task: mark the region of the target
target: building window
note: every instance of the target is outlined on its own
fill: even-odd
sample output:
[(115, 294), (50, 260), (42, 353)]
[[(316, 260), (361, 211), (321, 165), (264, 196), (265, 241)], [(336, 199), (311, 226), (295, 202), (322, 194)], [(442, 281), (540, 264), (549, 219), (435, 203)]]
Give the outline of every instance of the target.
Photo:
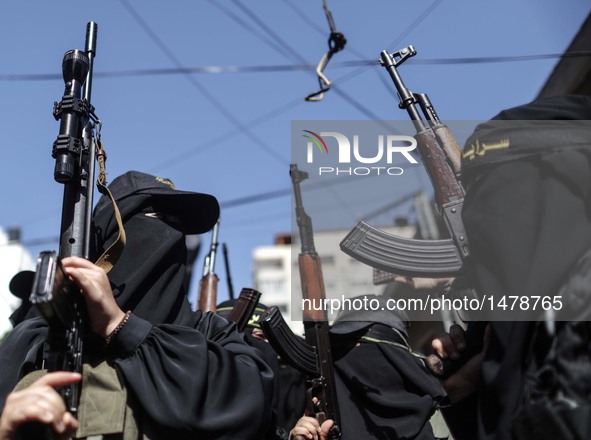
[(282, 269), (283, 267), (283, 260), (281, 259), (264, 259), (256, 261), (256, 270), (275, 269)]
[(286, 289), (286, 285), (285, 280), (281, 279), (269, 279), (265, 280), (258, 280), (258, 289), (263, 293), (271, 294), (279, 292), (284, 292)]

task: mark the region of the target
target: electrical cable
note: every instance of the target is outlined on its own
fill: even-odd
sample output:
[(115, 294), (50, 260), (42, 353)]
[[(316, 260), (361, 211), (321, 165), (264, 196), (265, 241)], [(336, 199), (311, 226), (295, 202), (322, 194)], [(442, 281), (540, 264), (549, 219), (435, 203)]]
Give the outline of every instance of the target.
[[(206, 99), (212, 105), (233, 124), (241, 130), (255, 145), (259, 147), (275, 160), (284, 165), (286, 160), (272, 148), (256, 136), (243, 124), (217, 99), (191, 75), (184, 75), (189, 81)], [(127, 0), (120, 0), (123, 5), (133, 18), (149, 37), (161, 50), (172, 63), (178, 68), (183, 68), (182, 64), (168, 48), (134, 8), (131, 6)]]
[[(172, 75), (205, 74), (270, 73), (300, 71), (308, 71), (314, 68), (314, 64), (293, 64), (289, 65), (279, 65), (237, 66), (233, 65), (223, 66), (202, 66), (175, 68), (140, 69), (116, 71), (94, 72), (94, 77), (107, 78), (113, 78)], [(573, 58), (591, 57), (591, 51), (578, 51), (574, 52), (505, 56), (471, 57), (410, 59), (405, 63), (408, 65), (450, 65), (473, 64), (487, 64)], [(30, 81), (34, 82), (43, 81), (63, 80), (61, 74), (0, 74), (0, 81), (26, 82)], [(352, 60), (331, 63), (331, 68), (370, 67), (377, 67), (379, 62), (375, 60)]]

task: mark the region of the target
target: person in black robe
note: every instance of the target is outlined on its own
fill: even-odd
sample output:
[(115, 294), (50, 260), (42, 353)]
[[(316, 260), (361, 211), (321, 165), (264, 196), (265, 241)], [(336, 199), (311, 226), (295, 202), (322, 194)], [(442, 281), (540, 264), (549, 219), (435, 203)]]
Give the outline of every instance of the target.
[[(273, 418), (272, 427), (266, 439), (287, 439), (288, 435), (286, 428), (293, 427), (304, 411), (306, 403), (306, 376), (284, 361), (275, 351), (267, 339), (258, 321), (262, 313), (269, 307), (259, 302), (256, 307), (244, 330), (246, 340), (261, 351), (274, 372), (274, 390), (272, 402)], [(217, 314), (225, 318), (229, 316), (237, 300), (226, 300), (216, 306)]]
[[(122, 412), (135, 420), (137, 438), (166, 439), (198, 438), (203, 439), (259, 439), (269, 423), (273, 375), (260, 352), (246, 343), (233, 324), (214, 314), (191, 311), (183, 285), (186, 257), (185, 234), (203, 233), (211, 229), (219, 216), (219, 206), (214, 196), (176, 190), (169, 180), (134, 171), (130, 171), (114, 180), (109, 187), (117, 201), (125, 227), (127, 243), (119, 259), (108, 275), (92, 263), (77, 257), (64, 258), (63, 262), (66, 272), (82, 289), (89, 310), (91, 331), (84, 337), (84, 361), (94, 367), (102, 362), (115, 371), (115, 377), (126, 392)], [(47, 326), (42, 318), (33, 316), (20, 323), (5, 339), (0, 347), (0, 409), (19, 380), (31, 372), (39, 369)], [(110, 411), (112, 419), (106, 424), (115, 424), (121, 411), (114, 411), (118, 399), (110, 399), (110, 390), (100, 390), (106, 393), (84, 405), (85, 387), (97, 383), (98, 373), (95, 379), (83, 377), (79, 423), (86, 426), (87, 434), (107, 434), (92, 431), (92, 409), (99, 416)], [(104, 196), (98, 202), (93, 216), (96, 241), (95, 259), (114, 241), (119, 231), (110, 200)], [(114, 397), (121, 395), (116, 383)], [(91, 413), (82, 421), (85, 409)], [(110, 342), (105, 345), (105, 335)]]
[[(357, 298), (378, 301), (380, 310), (355, 310), (341, 312), (330, 329), (332, 353), (335, 375), (335, 381), (340, 417), (340, 426), (343, 440), (364, 439), (392, 440), (399, 439), (432, 440), (436, 438), (429, 421), (440, 405), (446, 404), (446, 394), (438, 379), (433, 376), (426, 367), (422, 355), (411, 350), (408, 340), (408, 318), (404, 312), (388, 309), (387, 298), (377, 295), (364, 295)], [(299, 421), (290, 434), (316, 433), (320, 427), (313, 419), (306, 417)], [(327, 432), (328, 425), (322, 430)]]
[[(589, 376), (589, 330), (586, 326), (579, 341), (563, 357), (552, 355), (568, 348), (560, 344), (561, 329), (574, 329), (575, 321), (589, 321), (591, 225), (591, 128), (587, 120), (591, 119), (591, 96), (560, 96), (533, 101), (528, 104), (503, 111), (489, 121), (478, 126), (463, 150), (462, 180), (467, 190), (462, 213), (471, 251), (471, 271), (479, 293), (525, 297), (561, 297), (563, 308), (528, 314), (507, 320), (508, 314), (490, 316), (488, 349), (482, 354), (477, 391), (450, 407), (451, 414), (459, 422), (452, 430), (458, 439), (502, 440), (531, 438), (542, 439), (570, 439), (589, 438), (589, 427), (582, 427), (583, 434), (575, 434), (577, 422), (587, 426), (591, 380)], [(568, 363), (578, 370), (568, 381), (569, 370)], [(558, 400), (562, 400), (560, 412), (554, 404)], [(572, 394), (573, 386), (578, 388), (579, 396)]]

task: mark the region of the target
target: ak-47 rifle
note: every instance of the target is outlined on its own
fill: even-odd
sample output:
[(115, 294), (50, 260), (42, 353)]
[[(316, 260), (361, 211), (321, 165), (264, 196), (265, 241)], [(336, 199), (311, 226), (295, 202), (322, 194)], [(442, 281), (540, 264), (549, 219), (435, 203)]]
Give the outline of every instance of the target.
[[(412, 93), (404, 84), (396, 67), (417, 53), (412, 45), (391, 54), (386, 51), (381, 52), (380, 64), (388, 71), (395, 86), (400, 100), (399, 107), (406, 110), (416, 129), (417, 147), (423, 163), (433, 185), (436, 205), (444, 220), (451, 238), (435, 240), (422, 240), (402, 238), (377, 229), (362, 221), (342, 240), (340, 246), (343, 251), (352, 257), (376, 269), (395, 274), (401, 275), (433, 278), (455, 276), (461, 273), (469, 256), (468, 241), (461, 216), (464, 194), (464, 190), (459, 179), (461, 162), (460, 150), (454, 137), (450, 130), (439, 118), (427, 95)], [(455, 361), (438, 359), (435, 355), (430, 356), (428, 362), (429, 368), (437, 375), (445, 377), (453, 373), (469, 358), (480, 351), (485, 327), (481, 321), (468, 324), (472, 327), (466, 350), (460, 359)], [(423, 119), (417, 108), (418, 104), (425, 119)]]
[[(65, 53), (62, 66), (65, 89), (61, 102), (54, 105), (54, 118), (60, 121), (59, 135), (53, 145), (52, 155), (55, 159), (54, 179), (64, 185), (59, 251), (44, 251), (39, 254), (30, 300), (49, 324), (48, 334), (45, 341), (43, 357), (43, 368), (52, 371), (69, 371), (82, 373), (83, 338), (87, 316), (86, 306), (78, 288), (65, 276), (60, 260), (71, 255), (89, 259), (94, 185), (94, 167), (97, 154), (94, 133), (96, 123), (100, 123), (90, 102), (92, 82), (93, 59), (96, 52), (97, 25), (90, 21), (87, 26), (85, 51), (71, 50)], [(59, 389), (68, 410), (76, 417), (79, 400), (80, 384), (76, 383)]]
[[(362, 221), (356, 225), (342, 241), (340, 247), (348, 255), (374, 268), (400, 275), (436, 278), (454, 276), (460, 273), (469, 254), (468, 242), (461, 217), (464, 191), (458, 178), (460, 171), (460, 152), (453, 135), (447, 126), (443, 124), (437, 115), (427, 95), (412, 93), (404, 84), (396, 67), (417, 53), (412, 45), (392, 54), (382, 51), (380, 62), (388, 71), (396, 88), (400, 100), (399, 107), (407, 111), (416, 129), (417, 148), (433, 186), (438, 209), (443, 217), (451, 237), (450, 239), (430, 240), (409, 239), (396, 236), (377, 229)], [(425, 118), (423, 119), (417, 108), (417, 103)]]
[(216, 309), (218, 278), (214, 271), (218, 242), (218, 231), (220, 219), (218, 219), (212, 230), (212, 236), (210, 250), (204, 261), (203, 275), (200, 281), (198, 300), (198, 309), (204, 312), (210, 311), (215, 313)]
[[(304, 308), (303, 313), (305, 336), (305, 342), (293, 333), (283, 318), (278, 308), (274, 306), (266, 310), (258, 320), (267, 338), (277, 353), (287, 362), (308, 376), (308, 403), (305, 415), (315, 417), (321, 425), (327, 418), (335, 421), (328, 435), (329, 440), (341, 438), (340, 421), (334, 376), (328, 319), (324, 308), (314, 309), (312, 304), (321, 304), (325, 298), (324, 284), (320, 258), (315, 249), (311, 219), (306, 213), (303, 206), (300, 187), (300, 182), (307, 178), (308, 174), (298, 170), (297, 165), (291, 164), (290, 171), (295, 197), (295, 208), (301, 243), (301, 252), (298, 259)], [(294, 440), (305, 440), (300, 436), (296, 436)]]

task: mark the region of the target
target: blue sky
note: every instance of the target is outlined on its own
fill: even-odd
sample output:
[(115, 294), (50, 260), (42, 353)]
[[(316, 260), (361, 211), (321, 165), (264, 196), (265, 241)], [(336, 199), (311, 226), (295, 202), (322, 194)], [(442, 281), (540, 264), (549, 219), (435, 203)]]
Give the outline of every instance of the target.
[[(291, 203), (289, 171), (292, 120), (335, 120), (406, 119), (406, 115), (398, 109), (390, 80), (377, 62), (381, 50), (395, 51), (412, 43), (419, 53), (403, 67), (406, 84), (414, 91), (428, 93), (443, 120), (488, 119), (504, 108), (524, 103), (534, 98), (558, 59), (481, 63), (449, 63), (436, 61), (482, 57), (511, 57), (563, 53), (590, 11), (588, 1), (502, 0), (491, 2), (460, 0), (417, 0), (412, 2), (327, 0), (337, 28), (349, 40), (345, 49), (335, 55), (324, 72), (334, 83), (322, 102), (305, 102), (303, 98), (318, 87), (313, 69), (327, 48), (328, 27), (321, 0), (231, 1), (104, 1), (100, 2), (15, 0), (0, 4), (0, 51), (4, 60), (0, 69), (0, 137), (3, 159), (0, 163), (0, 227), (21, 226), (23, 240), (35, 256), (40, 250), (57, 248), (61, 210), (62, 187), (53, 180), (53, 161), (50, 152), (60, 126), (52, 117), (53, 102), (62, 99), (61, 61), (66, 50), (84, 47), (86, 22), (95, 21), (99, 28), (92, 101), (103, 124), (102, 134), (108, 154), (107, 168), (111, 179), (132, 168), (172, 179), (178, 188), (215, 194), (223, 205), (218, 239), (228, 245), (234, 289), (251, 285), (251, 253), (255, 246), (272, 244), (275, 234), (290, 231)], [(219, 300), (227, 296), (225, 273), (220, 252), (216, 267), (220, 280)], [(249, 197), (285, 189), (284, 195), (246, 204)], [(418, 179), (408, 179), (398, 191), (411, 192)], [(181, 68), (200, 68), (214, 73), (182, 73)], [(196, 272), (201, 272), (203, 253), (196, 263)], [(210, 235), (203, 235), (204, 245), (209, 245)], [(359, 219), (351, 217), (351, 227)]]

